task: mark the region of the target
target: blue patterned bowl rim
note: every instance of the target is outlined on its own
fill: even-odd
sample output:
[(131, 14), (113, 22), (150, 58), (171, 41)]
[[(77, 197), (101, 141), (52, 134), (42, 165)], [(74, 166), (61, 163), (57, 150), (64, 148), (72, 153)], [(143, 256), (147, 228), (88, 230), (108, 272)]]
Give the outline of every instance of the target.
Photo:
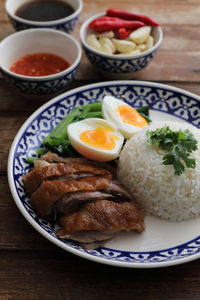
[(40, 27), (49, 26), (55, 26), (57, 25), (66, 23), (79, 16), (82, 10), (83, 6), (83, 2), (82, 0), (78, 0), (79, 4), (77, 9), (75, 10), (73, 14), (72, 14), (67, 17), (61, 19), (50, 21), (41, 21), (43, 22), (36, 21), (32, 21), (24, 19), (12, 13), (9, 9), (8, 5), (8, 1), (6, 1), (5, 6), (6, 11), (9, 17), (17, 22), (25, 24), (31, 26), (36, 26)]
[[(23, 215), (32, 226), (47, 239), (63, 249), (83, 258), (96, 262), (120, 267), (137, 268), (154, 268), (172, 266), (188, 262), (200, 258), (200, 235), (195, 238), (177, 246), (170, 248), (153, 251), (141, 252), (132, 252), (128, 251), (111, 249), (104, 247), (94, 250), (86, 250), (72, 243), (67, 243), (57, 238), (43, 227), (32, 217), (23, 204), (16, 187), (14, 176), (15, 159), (17, 159), (17, 148), (20, 140), (23, 134), (37, 118), (49, 108), (70, 97), (70, 96), (79, 95), (84, 92), (89, 92), (96, 89), (102, 89), (102, 91), (122, 88), (140, 88), (155, 89), (179, 95), (180, 99), (189, 100), (197, 105), (200, 112), (200, 97), (192, 93), (179, 88), (154, 82), (137, 81), (123, 80), (119, 81), (111, 81), (92, 84), (80, 87), (62, 94), (49, 101), (34, 112), (21, 127), (14, 140), (11, 147), (8, 160), (8, 179), (11, 192), (17, 206)], [(187, 121), (200, 128), (200, 115), (198, 112), (198, 124), (188, 119)], [(185, 117), (178, 116), (181, 118), (185, 120)], [(158, 109), (154, 110), (162, 111)]]

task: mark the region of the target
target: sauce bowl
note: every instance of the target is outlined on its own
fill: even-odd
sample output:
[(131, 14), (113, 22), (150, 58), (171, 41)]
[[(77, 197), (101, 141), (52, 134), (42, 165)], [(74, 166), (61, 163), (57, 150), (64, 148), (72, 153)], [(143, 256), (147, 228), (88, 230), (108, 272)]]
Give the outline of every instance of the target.
[(17, 31), (25, 29), (34, 28), (47, 28), (60, 30), (69, 33), (74, 29), (78, 21), (83, 5), (82, 0), (61, 0), (63, 1), (67, 4), (71, 5), (74, 10), (74, 13), (64, 18), (51, 21), (33, 21), (22, 18), (17, 16), (15, 13), (18, 8), (27, 3), (31, 1), (29, 0), (7, 0), (5, 4), (5, 8), (8, 16), (13, 26)]
[[(0, 69), (3, 75), (4, 80), (13, 87), (17, 88), (20, 92), (31, 95), (38, 95), (55, 93), (64, 88), (72, 81), (79, 67), (81, 56), (81, 48), (79, 44), (71, 35), (57, 30), (49, 29), (29, 29), (14, 33), (2, 40), (0, 44)], [(45, 76), (31, 76), (21, 75), (10, 71), (10, 66), (19, 58), (29, 54), (33, 54), (36, 53), (49, 53), (60, 56), (69, 62), (70, 66), (66, 69), (58, 73)]]

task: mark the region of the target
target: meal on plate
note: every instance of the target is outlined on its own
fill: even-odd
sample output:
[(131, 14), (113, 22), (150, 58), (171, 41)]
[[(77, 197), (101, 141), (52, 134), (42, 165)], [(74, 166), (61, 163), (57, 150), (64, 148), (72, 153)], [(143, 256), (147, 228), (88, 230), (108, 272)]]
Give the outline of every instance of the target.
[(107, 54), (126, 55), (135, 55), (145, 51), (153, 47), (154, 43), (154, 38), (152, 35), (152, 27), (161, 25), (149, 17), (121, 10), (113, 9), (108, 9), (105, 16), (102, 16), (92, 21), (89, 25), (89, 29), (93, 30), (88, 36), (86, 40), (88, 44), (93, 48), (99, 51)]
[(200, 130), (186, 123), (174, 122), (150, 122), (149, 107), (133, 108), (121, 99), (106, 95), (102, 101), (75, 108), (57, 125), (43, 141), (42, 146), (37, 152), (38, 156), (26, 160), (34, 163), (34, 167), (23, 178), (25, 188), (30, 197), (31, 204), (42, 218), (51, 219), (60, 224), (61, 228), (57, 233), (60, 238), (74, 241), (86, 248), (96, 248), (112, 238), (119, 232), (134, 230), (141, 233), (144, 229), (144, 214), (151, 214), (172, 221), (179, 221), (189, 219), (200, 215)]

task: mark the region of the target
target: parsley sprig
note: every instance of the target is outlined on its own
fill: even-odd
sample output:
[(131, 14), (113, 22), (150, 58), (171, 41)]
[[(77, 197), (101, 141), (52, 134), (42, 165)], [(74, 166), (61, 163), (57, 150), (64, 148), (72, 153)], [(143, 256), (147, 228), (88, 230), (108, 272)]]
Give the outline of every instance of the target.
[(193, 136), (191, 132), (187, 129), (183, 131), (172, 131), (168, 126), (164, 126), (166, 127), (156, 129), (155, 131), (147, 131), (146, 136), (147, 134), (147, 141), (149, 145), (157, 144), (159, 148), (169, 152), (163, 157), (163, 165), (174, 165), (175, 175), (180, 175), (185, 171), (185, 167), (190, 168), (195, 168), (196, 164), (195, 159), (190, 158), (189, 155), (191, 152), (197, 150), (197, 140)]

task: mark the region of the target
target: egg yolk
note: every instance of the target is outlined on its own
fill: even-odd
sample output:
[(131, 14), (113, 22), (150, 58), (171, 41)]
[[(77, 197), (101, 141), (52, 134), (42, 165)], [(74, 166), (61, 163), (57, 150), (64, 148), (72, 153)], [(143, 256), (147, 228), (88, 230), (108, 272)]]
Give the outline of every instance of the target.
[(80, 138), (81, 141), (90, 146), (103, 150), (112, 150), (116, 145), (116, 139), (118, 139), (119, 138), (115, 135), (111, 129), (104, 128), (100, 127), (95, 128), (97, 129), (92, 130), (88, 130), (81, 133)]
[(137, 127), (143, 127), (147, 125), (147, 123), (146, 119), (141, 116), (135, 109), (126, 105), (122, 105), (118, 106), (117, 110), (123, 122), (126, 123), (133, 125)]

